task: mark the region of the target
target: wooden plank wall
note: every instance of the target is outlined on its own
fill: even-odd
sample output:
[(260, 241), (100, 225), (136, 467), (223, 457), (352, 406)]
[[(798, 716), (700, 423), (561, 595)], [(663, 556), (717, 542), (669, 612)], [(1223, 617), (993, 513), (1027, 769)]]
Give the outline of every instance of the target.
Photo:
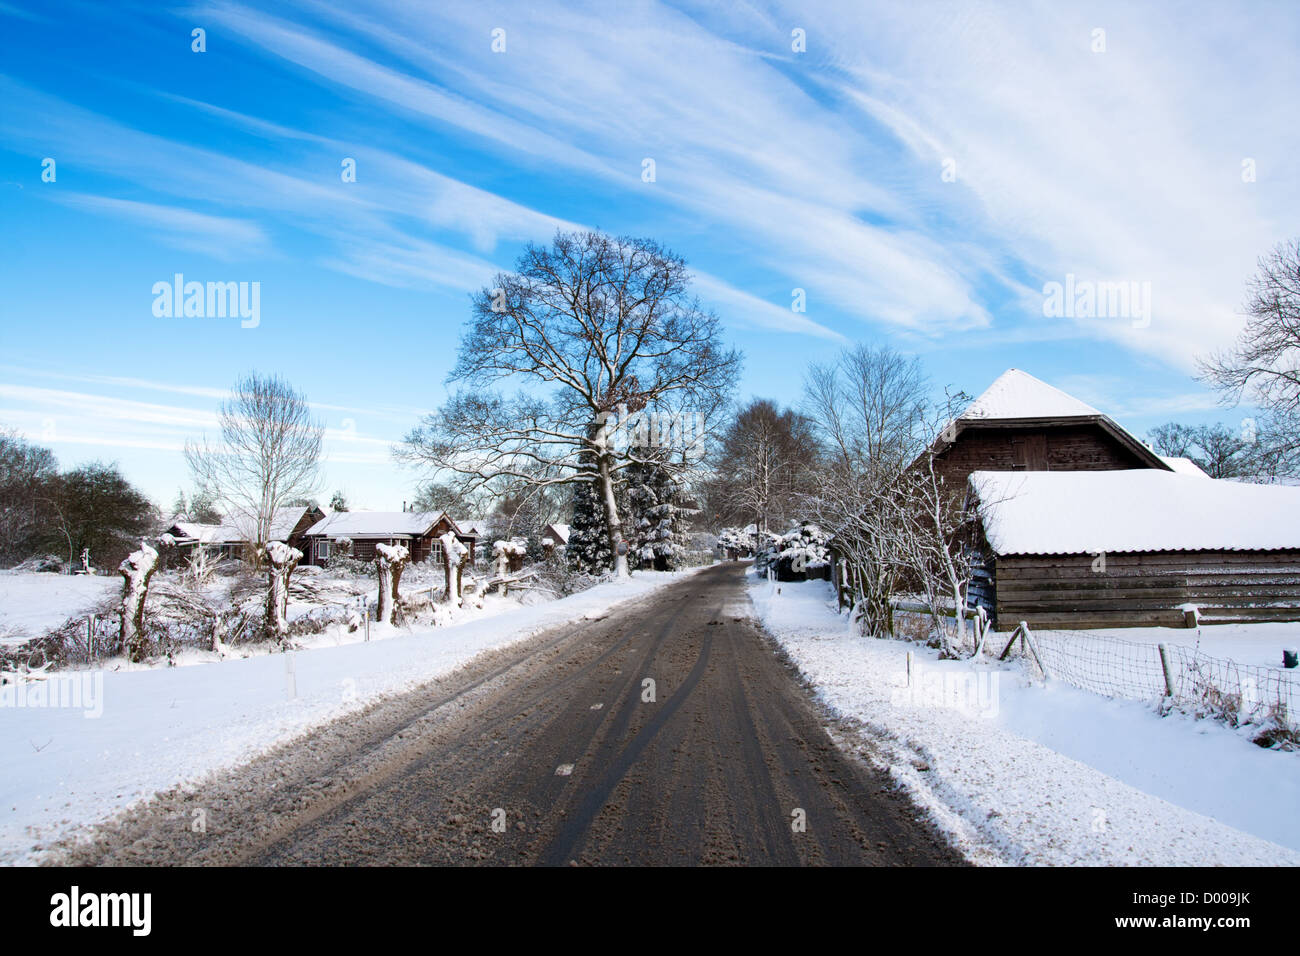
[(1093, 571), (1093, 555), (1036, 555), (999, 557), (995, 564), (996, 604), (999, 629), (1005, 630), (1021, 620), (1038, 627), (1074, 629), (1139, 626), (1184, 626), (1184, 613), (1178, 606), (1187, 603), (1199, 607), (1202, 623), (1235, 623), (1265, 621), (1300, 621), (1300, 550), (1247, 552), (1225, 551), (1169, 552), (1106, 555), (1104, 571)]
[(1002, 471), (1069, 471), (1129, 469), (1147, 467), (1134, 454), (1095, 424), (1031, 428), (972, 427), (962, 431), (952, 446), (936, 457), (936, 468), (948, 484), (957, 485), (965, 482), (971, 472), (979, 470)]

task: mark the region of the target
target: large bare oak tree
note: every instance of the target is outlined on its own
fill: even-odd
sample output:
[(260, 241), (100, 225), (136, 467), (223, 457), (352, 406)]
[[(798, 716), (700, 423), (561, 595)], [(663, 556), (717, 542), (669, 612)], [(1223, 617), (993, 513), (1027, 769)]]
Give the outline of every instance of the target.
[[(455, 396), (408, 435), (396, 454), (454, 480), (463, 495), (487, 486), (514, 493), (557, 484), (593, 482), (603, 500), (615, 573), (627, 575), (627, 561), (616, 493), (621, 472), (637, 458), (631, 443), (619, 441), (615, 425), (635, 413), (706, 418), (726, 401), (740, 367), (740, 354), (721, 344), (718, 317), (703, 308), (690, 291), (690, 275), (683, 259), (650, 240), (616, 237), (590, 232), (558, 233), (549, 246), (528, 245), (512, 273), (500, 275), (473, 298), (473, 317), (460, 343), (458, 362), (448, 379), (462, 386)], [(493, 389), (507, 381), (520, 389), (510, 397)]]

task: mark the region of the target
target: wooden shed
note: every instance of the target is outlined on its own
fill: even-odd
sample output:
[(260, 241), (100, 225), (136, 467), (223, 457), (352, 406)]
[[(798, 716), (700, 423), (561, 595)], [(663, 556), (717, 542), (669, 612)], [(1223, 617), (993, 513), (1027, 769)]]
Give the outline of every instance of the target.
[(1215, 480), (1201, 475), (1143, 469), (1093, 472), (974, 472), (969, 483), (979, 498), (981, 521), (988, 549), (986, 594), (1002, 631), (1024, 619), (1032, 627), (1077, 629), (1108, 627), (1172, 626), (1270, 621), (1300, 621), (1300, 488)]

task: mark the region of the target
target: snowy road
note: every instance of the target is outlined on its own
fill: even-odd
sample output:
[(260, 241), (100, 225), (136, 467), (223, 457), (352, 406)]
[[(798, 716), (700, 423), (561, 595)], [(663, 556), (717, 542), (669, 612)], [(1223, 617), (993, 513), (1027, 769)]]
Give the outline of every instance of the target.
[(883, 775), (844, 756), (829, 738), (809, 696), (752, 622), (741, 565), (721, 565), (686, 578), (643, 600), (481, 658), (469, 668), (327, 727), (195, 791), (164, 793), (66, 857), (80, 863), (203, 864), (560, 864), (789, 863), (941, 864), (962, 862)]

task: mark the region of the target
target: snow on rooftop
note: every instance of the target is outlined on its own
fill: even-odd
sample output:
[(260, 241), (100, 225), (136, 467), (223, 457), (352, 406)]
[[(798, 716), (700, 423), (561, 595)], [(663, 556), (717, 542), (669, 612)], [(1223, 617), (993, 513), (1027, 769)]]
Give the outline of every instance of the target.
[(349, 511), (335, 513), (313, 525), (308, 531), (308, 535), (323, 535), (333, 538), (346, 537), (353, 538), (419, 535), (428, 531), (441, 516), (442, 512), (423, 512)]
[(1206, 472), (1190, 459), (1185, 457), (1158, 456), (1175, 472), (1181, 474), (1204, 477), (1209, 477)]
[(1018, 369), (1012, 368), (1002, 374), (959, 415), (959, 420), (1093, 416), (1101, 414), (1098, 410), (1066, 393)]
[(1106, 552), (1193, 550), (1259, 550), (1300, 548), (1300, 488), (1237, 483), (1151, 469), (1077, 472), (975, 472), (969, 477), (981, 500), (986, 534), (996, 554), (1082, 554)]
[(570, 536), (570, 530), (568, 525), (563, 523), (553, 523), (548, 526), (556, 533), (560, 544), (567, 544)]

